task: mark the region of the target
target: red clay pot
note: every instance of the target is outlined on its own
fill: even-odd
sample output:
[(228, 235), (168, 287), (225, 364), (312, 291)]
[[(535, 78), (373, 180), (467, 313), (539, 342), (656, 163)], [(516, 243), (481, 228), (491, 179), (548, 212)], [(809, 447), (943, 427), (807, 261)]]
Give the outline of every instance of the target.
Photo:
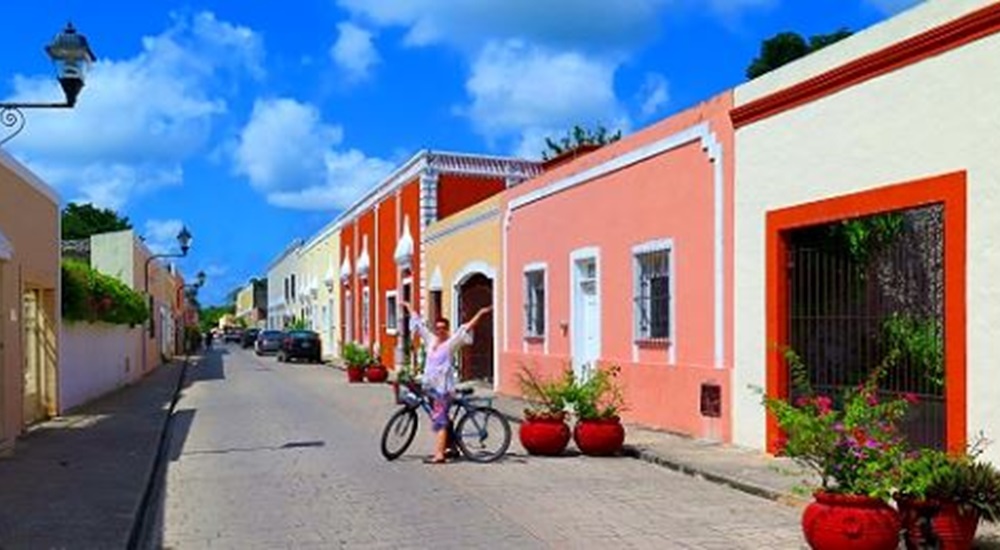
[(365, 370), (365, 376), (370, 383), (382, 383), (386, 381), (388, 377), (388, 370), (383, 366), (379, 365), (377, 366), (368, 366)]
[(564, 419), (564, 414), (560, 416), (525, 418), (521, 425), (519, 431), (520, 440), (522, 445), (529, 454), (544, 456), (559, 456), (565, 451), (571, 436), (570, 430)]
[(346, 370), (347, 370), (348, 381), (351, 383), (358, 383), (363, 382), (364, 378), (364, 368), (357, 366), (348, 366)]
[(882, 500), (858, 495), (846, 495), (817, 492), (814, 496), (815, 501), (808, 505), (802, 516), (802, 526), (806, 540), (813, 550), (897, 550), (901, 523), (898, 513)]
[(903, 526), (906, 531), (906, 545), (908, 549), (924, 548), (926, 544), (921, 518), (931, 517), (930, 527), (937, 540), (939, 550), (967, 550), (972, 548), (980, 517), (975, 510), (963, 510), (956, 502), (940, 501), (916, 501), (908, 499), (897, 500)]
[(620, 452), (624, 442), (625, 434), (624, 429), (618, 417), (607, 419), (577, 420), (573, 434), (575, 444), (584, 455), (593, 456), (610, 456)]

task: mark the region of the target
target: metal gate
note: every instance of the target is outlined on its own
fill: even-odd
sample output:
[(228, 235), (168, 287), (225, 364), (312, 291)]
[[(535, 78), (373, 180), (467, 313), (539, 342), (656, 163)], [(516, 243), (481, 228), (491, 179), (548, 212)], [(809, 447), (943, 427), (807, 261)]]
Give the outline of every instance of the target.
[[(786, 234), (788, 246), (788, 344), (808, 369), (809, 380), (815, 392), (837, 398), (847, 388), (856, 386), (890, 355), (897, 357), (879, 383), (884, 397), (913, 394), (920, 400), (911, 407), (902, 427), (912, 445), (945, 449), (944, 304), (943, 234), (944, 206), (933, 205), (799, 229)], [(787, 390), (793, 397), (794, 387)]]

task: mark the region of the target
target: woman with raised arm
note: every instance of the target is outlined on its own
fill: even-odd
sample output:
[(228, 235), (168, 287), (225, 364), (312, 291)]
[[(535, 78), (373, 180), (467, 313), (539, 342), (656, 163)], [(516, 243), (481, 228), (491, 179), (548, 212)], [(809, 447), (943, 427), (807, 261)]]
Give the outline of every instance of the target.
[(419, 335), (426, 344), (426, 357), (422, 383), (424, 390), (432, 397), (432, 427), (436, 440), (434, 456), (428, 462), (438, 464), (446, 462), (445, 452), (448, 442), (448, 414), (455, 385), (455, 370), (452, 359), (455, 350), (461, 345), (471, 343), (471, 332), (480, 319), (493, 308), (485, 307), (476, 312), (467, 322), (459, 327), (453, 335), (450, 331), (450, 321), (442, 316), (435, 320), (433, 333), (429, 330), (418, 312), (414, 311), (411, 305), (405, 301), (401, 303), (411, 316), (411, 330)]

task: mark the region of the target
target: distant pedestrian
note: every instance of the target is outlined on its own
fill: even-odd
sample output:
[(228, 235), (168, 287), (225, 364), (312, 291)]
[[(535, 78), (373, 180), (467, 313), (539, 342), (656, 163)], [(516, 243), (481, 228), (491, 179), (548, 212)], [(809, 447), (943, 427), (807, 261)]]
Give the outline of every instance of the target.
[(205, 334), (205, 342), (206, 350), (212, 350), (213, 335), (212, 331), (207, 331)]
[(426, 326), (420, 315), (414, 311), (410, 303), (402, 302), (403, 307), (411, 314), (411, 329), (425, 341), (426, 357), (422, 383), (423, 389), (432, 397), (432, 430), (435, 435), (436, 441), (434, 456), (428, 461), (437, 464), (446, 462), (445, 454), (448, 443), (448, 415), (455, 386), (455, 368), (452, 361), (453, 354), (460, 346), (472, 342), (471, 332), (482, 317), (490, 311), (492, 307), (484, 307), (474, 314), (471, 319), (457, 329), (453, 335), (450, 331), (450, 321), (442, 316), (435, 320), (433, 334)]

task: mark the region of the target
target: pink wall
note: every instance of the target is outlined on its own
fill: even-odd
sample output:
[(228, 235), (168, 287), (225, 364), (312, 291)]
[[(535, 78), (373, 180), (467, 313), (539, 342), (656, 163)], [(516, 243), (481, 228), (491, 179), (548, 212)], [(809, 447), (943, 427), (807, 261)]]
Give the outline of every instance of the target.
[[(726, 441), (730, 440), (729, 397), (732, 341), (731, 334), (731, 264), (732, 130), (728, 114), (732, 102), (728, 92), (511, 190), (505, 200), (508, 207), (521, 196), (705, 122), (722, 150), (724, 242), (723, 356), (721, 366), (715, 363), (715, 167), (698, 139), (538, 201), (511, 209), (507, 240), (506, 346), (501, 357), (501, 392), (517, 393), (516, 374), (520, 364), (536, 365), (544, 372), (555, 372), (570, 364), (572, 333), (561, 328), (563, 321), (571, 326), (570, 253), (585, 246), (600, 249), (598, 262), (601, 327), (600, 363), (621, 364), (628, 408), (624, 419), (680, 433)], [(633, 246), (662, 239), (671, 239), (674, 284), (675, 332), (672, 343), (655, 347), (633, 345)], [(547, 263), (547, 315), (545, 342), (527, 341), (523, 338), (523, 270), (527, 263)], [(705, 419), (699, 411), (702, 383), (720, 384), (723, 394), (723, 418)]]

